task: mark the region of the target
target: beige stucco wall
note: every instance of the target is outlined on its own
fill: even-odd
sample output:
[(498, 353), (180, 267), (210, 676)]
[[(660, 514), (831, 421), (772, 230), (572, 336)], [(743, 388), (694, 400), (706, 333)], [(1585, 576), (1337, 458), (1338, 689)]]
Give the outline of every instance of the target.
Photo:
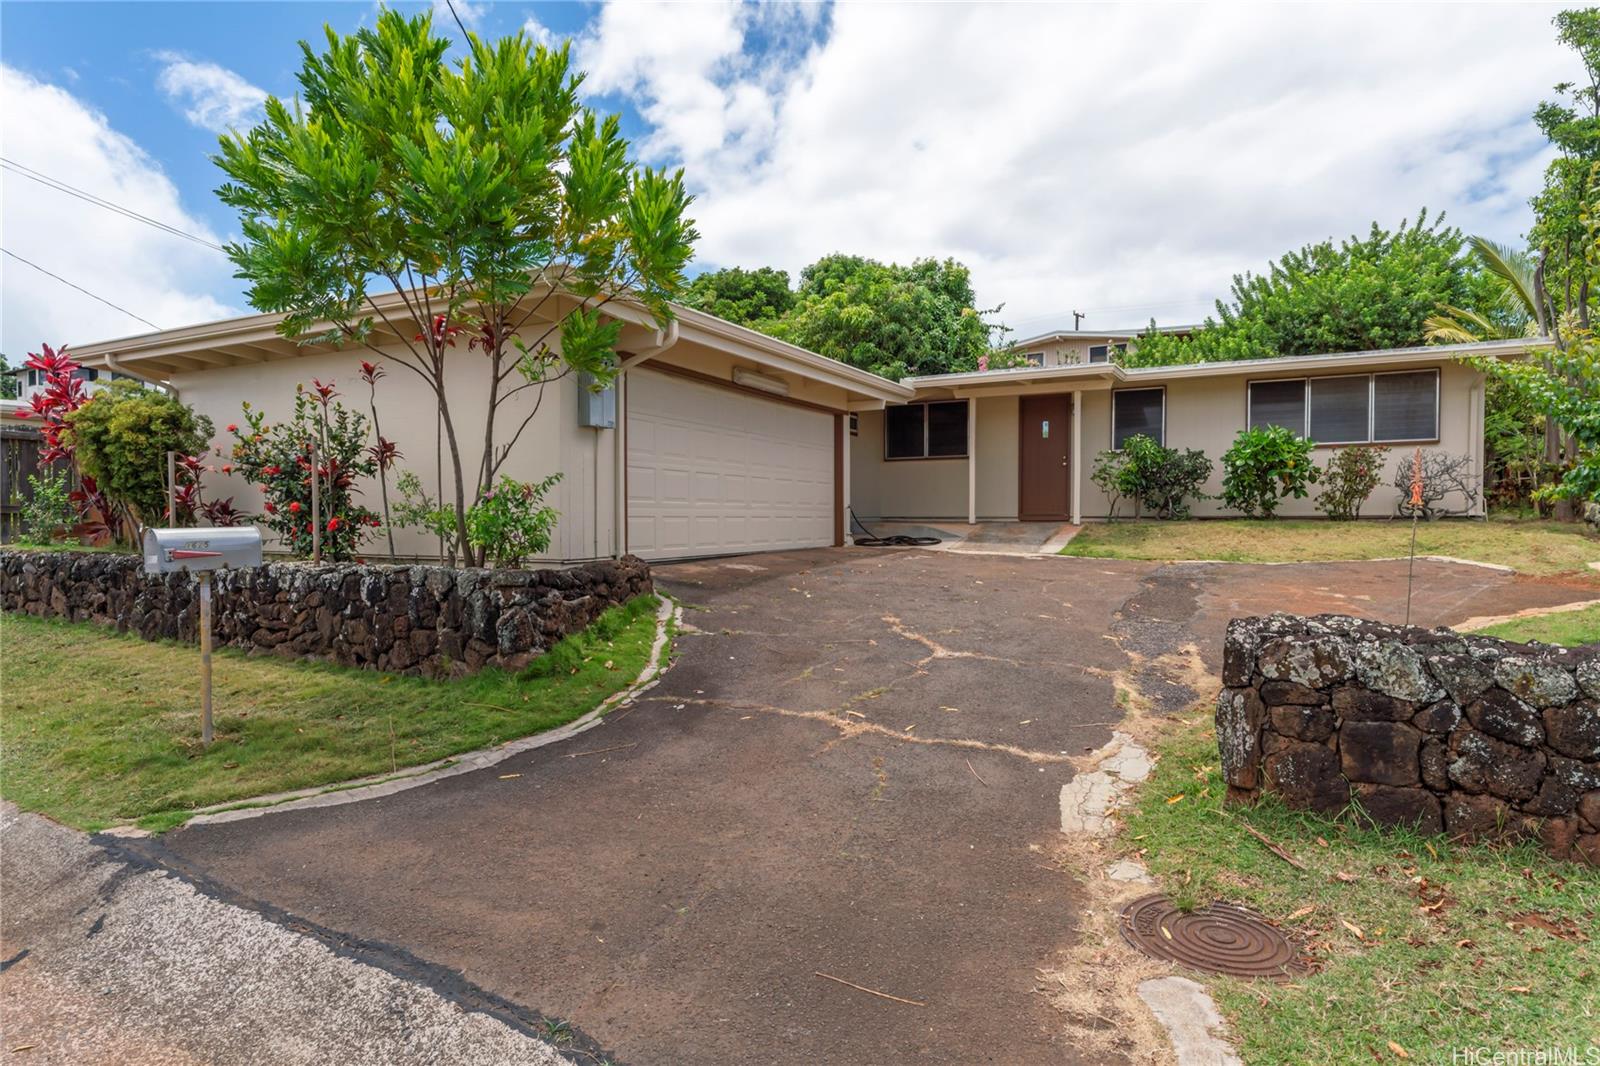
[[(561, 561), (610, 555), (613, 431), (578, 427), (577, 385), (572, 377), (547, 385), (536, 415), (515, 444), (501, 472), (521, 480), (536, 480), (560, 471), (564, 477), (547, 498), (561, 513), (548, 558)], [(215, 465), (226, 463), (232, 439), (225, 426), (242, 422), (241, 401), (247, 399), (273, 423), (292, 414), (296, 383), (335, 382), (343, 403), (368, 415), (368, 388), (359, 375), (359, 362), (372, 353), (350, 351), (181, 373), (171, 378), (183, 401), (211, 419), (217, 431)], [(396, 443), (403, 457), (397, 467), (416, 473), (429, 494), (453, 501), (454, 485), (448, 447), (443, 448), (444, 476), (439, 478), (436, 401), (424, 381), (392, 358), (381, 360), (388, 374), (377, 383), (378, 416), (384, 436)], [(488, 362), (480, 354), (461, 349), (446, 373), (452, 414), (469, 494), (475, 484), (487, 412)], [(242, 511), (261, 512), (261, 492), (240, 477), (208, 474), (205, 483), (207, 497), (232, 496)], [(533, 408), (537, 390), (529, 389), (502, 404), (497, 419), (497, 437), (503, 443)], [(437, 541), (413, 530), (396, 530), (396, 552), (401, 556), (434, 557)], [(382, 511), (376, 479), (360, 483), (360, 500), (374, 511)], [(366, 543), (367, 558), (387, 557), (387, 540), (381, 532)], [(398, 498), (393, 488), (398, 469), (390, 474), (391, 505)]]
[[(859, 518), (966, 519), (968, 512), (968, 463), (966, 458), (886, 461), (883, 457), (883, 411), (861, 412), (858, 435), (851, 440), (851, 505)], [(1019, 403), (1015, 396), (977, 400), (977, 508), (980, 519), (1015, 519), (1018, 503), (1017, 437)]]
[[(1246, 423), (1247, 381), (1305, 375), (1260, 373), (1202, 378), (1140, 378), (1137, 386), (1166, 385), (1167, 446), (1178, 448), (1201, 448), (1214, 462), (1213, 476), (1204, 491), (1219, 496), (1222, 490), (1222, 455)], [(1477, 371), (1455, 361), (1440, 365), (1440, 439), (1436, 445), (1424, 445), (1423, 449), (1472, 454), (1475, 470), (1482, 471), (1483, 379)], [(1088, 479), (1096, 455), (1111, 446), (1110, 394), (1086, 394), (1083, 448), (1080, 465), (1084, 478), (1083, 510), (1086, 518), (1105, 518), (1108, 512), (1108, 499)], [(1363, 515), (1385, 516), (1393, 513), (1399, 494), (1389, 486), (1395, 468), (1409, 464), (1416, 445), (1392, 447), (1382, 483), (1363, 508)], [(1278, 513), (1287, 516), (1317, 516), (1315, 487), (1305, 500), (1285, 500)], [(1236, 515), (1216, 499), (1198, 502), (1193, 511), (1198, 516)], [(1315, 448), (1312, 459), (1325, 467), (1335, 448)], [(1132, 511), (1125, 501), (1120, 510), (1125, 517)], [(1412, 365), (1402, 369), (1428, 369)]]
[[(852, 441), (852, 501), (859, 517), (965, 519), (967, 503), (967, 463), (961, 459), (886, 462), (883, 458), (882, 412), (862, 413), (859, 436)], [(1222, 493), (1222, 455), (1246, 423), (1247, 381), (1276, 377), (1299, 377), (1305, 374), (1270, 374), (1259, 371), (1200, 378), (1149, 376), (1121, 387), (1166, 387), (1166, 443), (1173, 448), (1201, 448), (1213, 461), (1213, 476), (1204, 490), (1213, 497)], [(1018, 507), (1017, 442), (1018, 399), (1014, 396), (979, 400), (978, 509), (980, 518), (1015, 519)], [(1472, 454), (1475, 469), (1482, 470), (1483, 376), (1457, 362), (1440, 364), (1440, 440), (1423, 449)], [(1090, 479), (1096, 456), (1111, 446), (1111, 394), (1107, 391), (1083, 391), (1081, 402), (1081, 452), (1074, 467), (1081, 481), (1082, 516), (1088, 521), (1107, 518), (1110, 503)], [(1409, 464), (1415, 445), (1392, 448), (1383, 481), (1362, 510), (1366, 516), (1393, 514), (1399, 495), (1390, 485), (1394, 470)], [(1317, 516), (1314, 491), (1306, 499), (1285, 501), (1279, 513), (1288, 516)], [(1203, 517), (1234, 515), (1218, 499), (1197, 502), (1193, 513)], [(1336, 449), (1315, 448), (1313, 461), (1324, 467)], [(1122, 502), (1120, 514), (1131, 515), (1131, 504)], [(1398, 365), (1392, 369), (1432, 369)]]

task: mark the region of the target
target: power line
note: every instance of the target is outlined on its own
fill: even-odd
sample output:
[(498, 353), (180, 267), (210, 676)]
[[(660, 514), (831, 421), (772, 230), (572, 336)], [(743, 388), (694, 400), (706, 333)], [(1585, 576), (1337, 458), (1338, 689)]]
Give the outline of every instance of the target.
[(162, 327), (52, 272), (0, 246), (0, 252), (92, 298), (99, 302), (141, 322), (159, 331)]
[(0, 168), (112, 212), (157, 228), (171, 235), (183, 238), (220, 252), (226, 252), (225, 248), (209, 240), (78, 188), (53, 177), (4, 157), (0, 157)]

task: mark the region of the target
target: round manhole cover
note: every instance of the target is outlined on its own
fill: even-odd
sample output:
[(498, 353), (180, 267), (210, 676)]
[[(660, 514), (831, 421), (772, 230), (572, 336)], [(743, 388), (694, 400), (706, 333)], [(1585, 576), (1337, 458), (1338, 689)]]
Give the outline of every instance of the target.
[(1170, 900), (1158, 894), (1135, 899), (1122, 910), (1119, 924), (1123, 937), (1132, 946), (1150, 956), (1178, 963), (1203, 971), (1245, 977), (1291, 978), (1305, 974), (1309, 968), (1284, 933), (1247, 909), (1220, 902), (1188, 912), (1180, 911)]

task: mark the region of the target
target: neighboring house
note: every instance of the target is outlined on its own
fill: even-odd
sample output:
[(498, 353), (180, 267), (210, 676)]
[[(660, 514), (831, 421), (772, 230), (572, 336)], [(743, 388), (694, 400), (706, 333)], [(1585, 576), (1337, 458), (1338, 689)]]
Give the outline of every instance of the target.
[[(1011, 350), (1025, 358), (1031, 366), (1040, 367), (1113, 362), (1117, 354), (1137, 345), (1138, 339), (1147, 329), (1110, 331), (1064, 330), (1041, 334), (1011, 343)], [(1190, 325), (1158, 327), (1157, 333), (1186, 336), (1199, 327)]]
[[(915, 403), (860, 414), (853, 450), (851, 502), (858, 516), (879, 518), (1051, 520), (1076, 522), (1108, 518), (1109, 500), (1090, 479), (1097, 455), (1139, 432), (1172, 447), (1202, 449), (1216, 464), (1207, 493), (1221, 494), (1221, 457), (1237, 433), (1248, 426), (1280, 424), (1320, 442), (1313, 458), (1321, 465), (1338, 445), (1373, 443), (1393, 445), (1384, 481), (1364, 508), (1367, 515), (1393, 514), (1398, 494), (1388, 484), (1395, 467), (1407, 463), (1415, 447), (1469, 455), (1477, 472), (1484, 467), (1484, 376), (1453, 357), (1474, 353), (1516, 358), (1540, 342), (1516, 341), (1128, 369), (1112, 363), (1082, 363), (906, 379), (916, 391)], [(1314, 515), (1314, 495), (1284, 502), (1281, 515)], [(1208, 516), (1230, 513), (1215, 499), (1199, 502), (1194, 514)], [(1482, 499), (1470, 513), (1482, 514)]]
[[(569, 562), (630, 551), (653, 560), (844, 544), (848, 507), (864, 518), (1093, 520), (1107, 515), (1107, 501), (1088, 480), (1096, 455), (1134, 432), (1146, 432), (1174, 447), (1201, 447), (1219, 463), (1210, 491), (1220, 491), (1220, 457), (1237, 431), (1250, 424), (1283, 423), (1322, 439), (1404, 441), (1391, 462), (1400, 463), (1412, 443), (1471, 455), (1482, 469), (1484, 378), (1451, 357), (1468, 352), (1520, 355), (1530, 341), (1142, 369), (1089, 361), (1092, 344), (1118, 344), (1116, 336), (1057, 334), (1053, 359), (1083, 346), (1083, 358), (1038, 367), (890, 381), (686, 307), (668, 330), (657, 332), (642, 311), (622, 306), (624, 374), (608, 405), (568, 378), (552, 384), (504, 470), (524, 481), (562, 473), (550, 501), (562, 512), (549, 559)], [(295, 345), (276, 334), (277, 315), (257, 315), (73, 348), (85, 366), (165, 383), (215, 424), (224, 456), (245, 399), (273, 420), (291, 412), (296, 383), (333, 380), (347, 406), (365, 412), (368, 392), (357, 371), (366, 349)], [(432, 495), (454, 483), (439, 476), (437, 414), (428, 387), (391, 357), (377, 396), (383, 428)], [(485, 358), (463, 347), (451, 371), (452, 407), (469, 477), (478, 461), (487, 373)], [(238, 478), (215, 474), (205, 480), (208, 497), (232, 496), (242, 511), (257, 511), (257, 490)], [(396, 537), (401, 557), (432, 558), (434, 540), (409, 530)], [(507, 431), (533, 410), (526, 394), (501, 410)], [(1392, 490), (1380, 488), (1367, 513), (1392, 512)], [(386, 351), (404, 351), (398, 334), (379, 334)], [(1289, 504), (1285, 513), (1311, 514), (1310, 500)], [(364, 486), (364, 503), (377, 507), (377, 485)], [(1206, 502), (1197, 513), (1221, 514), (1221, 505)], [(379, 537), (367, 547), (371, 557), (385, 552)]]
[[(18, 367), (7, 371), (7, 375), (15, 379), (18, 385), (18, 399), (26, 406), (35, 394), (44, 391), (43, 373), (39, 370), (23, 367)], [(86, 391), (92, 393), (105, 386), (114, 380), (123, 379), (125, 375), (117, 374), (101, 369), (86, 367), (74, 372), (75, 376), (86, 383)]]

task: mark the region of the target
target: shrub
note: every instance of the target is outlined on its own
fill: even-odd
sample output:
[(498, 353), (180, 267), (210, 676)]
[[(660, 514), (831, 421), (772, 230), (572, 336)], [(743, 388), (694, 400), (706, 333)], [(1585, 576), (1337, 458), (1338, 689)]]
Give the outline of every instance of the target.
[(29, 475), (27, 480), (32, 494), (21, 509), (21, 531), (18, 537), (19, 543), (32, 546), (46, 546), (67, 536), (78, 517), (78, 507), (71, 497), (66, 471), (47, 471), (39, 475)]
[(286, 421), (268, 425), (263, 413), (243, 404), (245, 427), (228, 426), (236, 441), (231, 452), (234, 467), (265, 494), (264, 520), (296, 555), (307, 556), (312, 552), (311, 489), (313, 442), (316, 447), (322, 529), (321, 546), (326, 558), (349, 559), (381, 521), (375, 513), (355, 502), (355, 478), (375, 476), (376, 464), (367, 451), (366, 418), (335, 401), (336, 389), (313, 379), (313, 391), (297, 386), (293, 415)]
[(537, 483), (521, 482), (504, 475), (494, 490), (486, 494), (468, 510), (466, 525), (470, 543), (501, 568), (518, 566), (525, 557), (542, 553), (548, 549), (559, 512), (543, 503), (543, 496), (560, 480), (561, 474), (555, 474)]
[(166, 457), (168, 450), (187, 456), (204, 454), (212, 437), (212, 422), (166, 393), (131, 381), (115, 381), (65, 417), (64, 440), (69, 444), (80, 472), (93, 480), (113, 506), (141, 525), (161, 524), (166, 510)]
[(1127, 452), (1115, 450), (1108, 450), (1098, 453), (1090, 480), (1105, 493), (1108, 499), (1108, 513), (1111, 520), (1118, 518), (1118, 506), (1121, 499), (1125, 494), (1123, 488), (1124, 471), (1129, 461)]
[(1224, 475), (1222, 497), (1227, 506), (1242, 511), (1249, 517), (1272, 518), (1282, 498), (1306, 498), (1309, 485), (1318, 481), (1319, 472), (1309, 456), (1315, 444), (1280, 426), (1254, 428), (1241, 431), (1223, 457)]
[[(1430, 521), (1439, 517), (1464, 515), (1470, 512), (1476, 504), (1481, 493), (1481, 479), (1475, 472), (1470, 456), (1437, 451), (1425, 451), (1421, 453), (1421, 504), (1414, 506), (1411, 502), (1415, 462), (1404, 462), (1398, 465), (1392, 483), (1400, 495), (1396, 510), (1401, 516), (1410, 517), (1414, 514)], [(1450, 495), (1461, 496), (1462, 506), (1457, 509), (1438, 505)]]
[(435, 535), (442, 545), (441, 564), (447, 560), (453, 567), (458, 551), (456, 509), (437, 501), (426, 493), (417, 474), (411, 471), (401, 471), (395, 484), (400, 499), (393, 505), (393, 524), (402, 528), (414, 528)]
[(1349, 520), (1357, 518), (1363, 505), (1381, 481), (1383, 467), (1390, 449), (1382, 446), (1350, 446), (1338, 450), (1330, 460), (1323, 474), (1324, 489), (1317, 497), (1316, 506), (1333, 520)]
[(1189, 516), (1191, 499), (1206, 498), (1200, 488), (1212, 474), (1212, 464), (1202, 451), (1191, 449), (1184, 451), (1165, 447), (1142, 433), (1124, 441), (1122, 451), (1127, 457), (1118, 474), (1122, 494), (1134, 499), (1142, 510), (1160, 519), (1181, 519)]

